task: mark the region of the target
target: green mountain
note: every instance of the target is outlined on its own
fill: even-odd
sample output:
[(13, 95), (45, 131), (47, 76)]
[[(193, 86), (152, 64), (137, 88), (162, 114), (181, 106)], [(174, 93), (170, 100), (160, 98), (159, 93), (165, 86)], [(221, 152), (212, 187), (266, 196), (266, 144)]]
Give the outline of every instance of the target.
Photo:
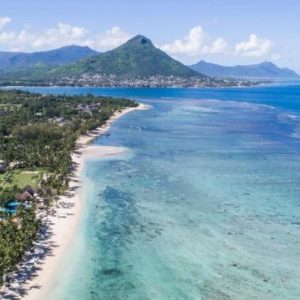
[(201, 76), (198, 72), (194, 71), (172, 58), (162, 51), (155, 47), (149, 39), (141, 35), (137, 35), (124, 44), (117, 48), (95, 56), (84, 59), (74, 64), (57, 69), (55, 73), (67, 75), (97, 74), (114, 75), (125, 78), (140, 77), (147, 77), (155, 75), (184, 77)]
[(0, 69), (0, 82), (8, 83), (18, 82), (19, 84), (28, 83), (33, 81), (37, 84), (53, 80), (57, 82), (62, 78), (79, 77), (83, 75), (113, 75), (120, 79), (145, 78), (152, 76), (171, 76), (183, 78), (197, 77), (198, 78), (207, 78), (206, 76), (199, 73), (186, 66), (172, 58), (162, 51), (154, 46), (150, 39), (140, 35), (139, 34), (119, 47), (104, 53), (100, 53), (86, 57), (77, 62), (65, 65), (35, 64), (28, 67), (22, 67), (14, 70), (10, 69), (6, 70)]
[(16, 52), (0, 52), (0, 70), (10, 71), (27, 68), (46, 66), (64, 65), (76, 62), (82, 59), (99, 53), (93, 50), (88, 47), (84, 47), (72, 45), (48, 51), (30, 53)]
[(200, 72), (208, 76), (218, 77), (225, 78), (256, 78), (263, 79), (261, 78), (272, 79), (276, 79), (299, 78), (299, 75), (292, 70), (285, 68), (280, 68), (271, 62), (264, 62), (259, 64), (247, 65), (228, 66), (224, 66), (206, 62), (202, 60), (198, 63), (190, 66), (193, 70)]

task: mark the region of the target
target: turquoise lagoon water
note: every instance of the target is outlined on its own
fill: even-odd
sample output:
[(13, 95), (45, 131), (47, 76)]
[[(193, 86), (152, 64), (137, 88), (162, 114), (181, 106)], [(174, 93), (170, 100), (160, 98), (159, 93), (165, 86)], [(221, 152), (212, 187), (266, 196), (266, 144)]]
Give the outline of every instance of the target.
[(300, 85), (232, 89), (114, 89), (80, 88), (29, 88), (34, 91), (56, 93), (90, 93), (129, 97), (151, 105), (152, 110), (132, 112), (113, 124), (109, 135), (96, 140), (95, 144), (127, 147), (128, 153), (120, 156), (86, 162), (83, 177), (84, 182), (83, 197), (86, 204), (81, 223), (81, 228), (63, 272), (57, 276), (57, 284), (49, 299), (207, 299), (300, 299), (300, 96)]

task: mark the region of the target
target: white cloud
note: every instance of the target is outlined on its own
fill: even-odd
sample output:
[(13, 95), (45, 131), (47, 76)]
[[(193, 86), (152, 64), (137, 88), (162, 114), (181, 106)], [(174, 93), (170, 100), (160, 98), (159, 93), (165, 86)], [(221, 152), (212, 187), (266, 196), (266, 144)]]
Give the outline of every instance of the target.
[(251, 34), (248, 41), (241, 42), (235, 45), (235, 54), (237, 55), (253, 57), (261, 57), (266, 55), (269, 54), (273, 46), (273, 43), (268, 39), (260, 38), (256, 35), (255, 34)]
[(0, 30), (2, 30), (7, 24), (11, 22), (11, 18), (10, 18), (6, 16), (4, 17), (0, 17)]
[(192, 28), (187, 36), (185, 36), (182, 40), (178, 39), (171, 43), (163, 45), (161, 49), (171, 54), (181, 55), (179, 54), (189, 55), (193, 56), (198, 54), (202, 48), (204, 44), (205, 38), (206, 40), (206, 35), (203, 30), (201, 26), (197, 26), (197, 27)]
[(214, 40), (211, 40), (208, 35), (204, 31), (200, 25), (195, 27), (190, 30), (187, 36), (182, 39), (178, 39), (171, 43), (166, 44), (161, 47), (162, 50), (172, 55), (179, 55), (196, 56), (202, 54), (213, 54), (223, 52), (227, 45), (227, 42), (222, 38), (218, 38)]
[(76, 26), (72, 26), (68, 24), (62, 23), (57, 23), (57, 27), (48, 29), (44, 34), (37, 34), (37, 35), (34, 41), (32, 41), (31, 46), (32, 48), (43, 49), (43, 48), (56, 47), (73, 44), (81, 44), (87, 36), (88, 31), (83, 27)]
[[(92, 36), (85, 27), (72, 25), (60, 22), (55, 26), (46, 30), (33, 30), (23, 29), (19, 31), (6, 29), (6, 25), (12, 21), (10, 17), (5, 16), (0, 18), (0, 49), (14, 51), (39, 51), (56, 48), (73, 44), (88, 46), (100, 51), (104, 51), (112, 49), (122, 44), (133, 36), (118, 26), (114, 26), (110, 29)], [(248, 40), (239, 43), (235, 45), (228, 45), (227, 41), (223, 38), (212, 38), (206, 33), (200, 25), (193, 28), (181, 39), (177, 39), (160, 47), (164, 51), (171, 55), (183, 57), (182, 59), (204, 55), (216, 55), (220, 54), (225, 55), (251, 57), (255, 58), (268, 57), (273, 60), (281, 59), (280, 54), (273, 51), (273, 44), (270, 39), (260, 38), (256, 34), (251, 34)]]
[(26, 30), (21, 30), (20, 32), (10, 31), (4, 31), (0, 32), (0, 45), (6, 46), (10, 50), (41, 50), (58, 47), (66, 45), (75, 44), (81, 44), (88, 32), (83, 27), (73, 26), (63, 23), (58, 23), (56, 27), (48, 29), (44, 32), (30, 32)]
[(206, 46), (203, 48), (203, 52), (209, 54), (215, 54), (223, 52), (226, 48), (227, 46), (227, 42), (222, 38), (216, 38), (218, 39), (214, 40), (210, 46)]
[(279, 53), (276, 53), (272, 54), (271, 58), (273, 61), (277, 61), (281, 59), (282, 57)]
[(94, 39), (96, 40), (93, 40), (89, 41), (90, 46), (95, 48), (98, 49), (105, 50), (114, 48), (124, 43), (132, 37), (133, 36), (120, 28), (120, 27), (115, 26), (108, 30), (103, 34), (101, 34)]
[(75, 26), (59, 22), (56, 26), (43, 31), (34, 31), (22, 30), (18, 32), (16, 31), (11, 31), (1, 30), (5, 25), (11, 21), (9, 17), (0, 18), (0, 47), (3, 48), (14, 51), (38, 51), (47, 49), (51, 49), (73, 44), (89, 46), (101, 51), (108, 50), (116, 47), (127, 41), (131, 36), (131, 35), (119, 27), (113, 26), (111, 29), (99, 34), (94, 38), (90, 36), (88, 31), (85, 27)]

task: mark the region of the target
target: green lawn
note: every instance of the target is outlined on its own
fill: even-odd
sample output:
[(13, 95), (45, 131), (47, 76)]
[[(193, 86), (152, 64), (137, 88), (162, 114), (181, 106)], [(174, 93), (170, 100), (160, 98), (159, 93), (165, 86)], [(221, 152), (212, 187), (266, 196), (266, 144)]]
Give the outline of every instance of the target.
[(39, 177), (40, 174), (45, 172), (45, 170), (43, 169), (36, 169), (32, 170), (18, 170), (8, 171), (3, 174), (0, 174), (0, 186), (5, 187), (16, 185), (20, 188), (22, 188), (28, 185), (33, 186), (31, 187), (36, 188), (38, 183)]
[(0, 103), (0, 111), (13, 111), (18, 110), (23, 106), (20, 104), (8, 104)]

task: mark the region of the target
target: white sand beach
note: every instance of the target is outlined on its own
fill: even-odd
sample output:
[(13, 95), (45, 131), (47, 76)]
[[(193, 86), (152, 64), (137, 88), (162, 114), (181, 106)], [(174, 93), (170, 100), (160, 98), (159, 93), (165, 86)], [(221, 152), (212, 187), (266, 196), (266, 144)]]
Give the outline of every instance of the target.
[[(116, 155), (121, 153), (127, 149), (121, 147), (101, 146), (95, 146), (91, 144), (94, 139), (107, 131), (110, 127), (113, 121), (134, 110), (144, 110), (150, 108), (141, 103), (138, 107), (124, 109), (123, 111), (115, 113), (108, 121), (105, 125), (95, 130), (89, 134), (81, 136), (77, 141), (76, 151), (72, 155), (74, 169), (71, 175), (71, 179), (69, 189), (67, 193), (59, 198), (57, 206), (52, 213), (45, 216), (45, 222), (49, 225), (44, 240), (38, 241), (33, 253), (30, 253), (24, 263), (20, 265), (19, 272), (16, 273), (14, 281), (6, 289), (2, 295), (4, 299), (17, 299), (19, 298), (31, 300), (35, 300), (46, 299), (49, 292), (55, 284), (57, 274), (64, 259), (64, 255), (72, 245), (75, 236), (80, 222), (82, 208), (84, 204), (80, 198), (81, 188), (80, 175), (84, 166), (85, 160), (89, 158), (100, 158), (106, 156)], [(31, 271), (32, 274), (25, 276)]]

